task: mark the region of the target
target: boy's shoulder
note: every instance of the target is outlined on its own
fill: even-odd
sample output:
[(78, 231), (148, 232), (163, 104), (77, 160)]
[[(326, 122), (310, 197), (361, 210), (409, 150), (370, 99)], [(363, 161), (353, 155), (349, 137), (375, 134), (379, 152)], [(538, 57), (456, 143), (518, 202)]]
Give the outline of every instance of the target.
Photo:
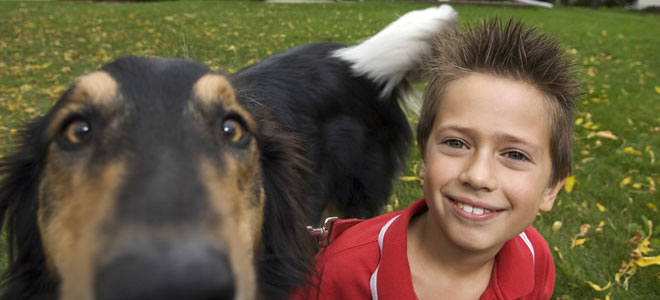
[[(405, 209), (381, 215), (370, 219), (364, 220), (346, 230), (325, 248), (317, 254), (317, 264), (322, 265), (331, 263), (340, 265), (344, 263), (350, 264), (357, 260), (363, 260), (360, 262), (363, 266), (365, 262), (374, 263), (374, 268), (377, 263), (380, 256), (379, 236), (383, 234), (383, 238), (387, 232), (387, 240), (392, 240), (399, 241), (405, 238), (407, 227), (411, 217), (427, 209), (427, 207), (424, 199), (419, 199), (411, 204)], [(397, 228), (395, 230), (387, 228)], [(397, 222), (393, 221), (398, 218)]]
[(530, 225), (526, 230), (519, 234), (519, 241), (528, 249), (530, 254), (532, 254), (532, 259), (535, 263), (537, 260), (544, 261), (548, 259), (552, 260), (552, 255), (550, 251), (549, 247), (546, 241), (542, 235), (537, 231), (533, 225)]
[(316, 273), (313, 277), (313, 285), (305, 289), (294, 299), (361, 299), (370, 298), (370, 277), (378, 265), (380, 257), (378, 241), (378, 236), (381, 229), (387, 222), (402, 212), (393, 212), (357, 223), (344, 231), (325, 248), (316, 255)]
[(553, 259), (547, 243), (540, 233), (533, 226), (529, 226), (526, 230), (522, 232), (517, 236), (505, 243), (498, 254), (497, 263), (500, 264), (506, 264), (511, 263), (520, 266), (522, 262), (532, 268), (544, 267), (542, 265)]
[(555, 275), (553, 258), (547, 243), (540, 233), (531, 225), (527, 229), (506, 243), (497, 255), (496, 262), (491, 279), (491, 285), (493, 285), (491, 292), (502, 296), (487, 298), (484, 299), (497, 299), (501, 298), (510, 299), (549, 299), (553, 292)]
[(337, 256), (349, 254), (352, 252), (361, 252), (365, 251), (365, 248), (378, 247), (378, 235), (382, 227), (391, 219), (402, 213), (402, 211), (396, 211), (365, 220), (363, 220), (342, 232), (342, 233), (317, 255), (317, 261), (321, 260), (330, 260)]

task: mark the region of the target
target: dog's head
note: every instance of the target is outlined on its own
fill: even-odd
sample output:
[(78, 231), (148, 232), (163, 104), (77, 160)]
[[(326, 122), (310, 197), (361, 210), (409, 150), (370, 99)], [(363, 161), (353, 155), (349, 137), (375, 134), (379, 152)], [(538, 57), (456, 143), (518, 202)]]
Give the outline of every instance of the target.
[(3, 159), (2, 169), (6, 174), (0, 192), (0, 208), (7, 219), (12, 254), (7, 291), (19, 295), (49, 290), (61, 299), (253, 299), (257, 296), (257, 277), (263, 294), (285, 289), (303, 276), (311, 249), (305, 241), (300, 198), (293, 186), (301, 183), (298, 170), (304, 166), (293, 137), (277, 136), (277, 130), (243, 108), (230, 81), (202, 66), (183, 60), (128, 57), (114, 62), (77, 80), (48, 114), (31, 123), (24, 132), (22, 144), (15, 154)]

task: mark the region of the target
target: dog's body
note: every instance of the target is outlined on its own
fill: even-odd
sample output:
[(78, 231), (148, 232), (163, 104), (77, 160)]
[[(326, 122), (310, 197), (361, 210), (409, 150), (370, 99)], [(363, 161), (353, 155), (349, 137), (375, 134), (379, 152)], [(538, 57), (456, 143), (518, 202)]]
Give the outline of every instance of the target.
[(0, 187), (0, 213), (9, 233), (10, 263), (1, 299), (126, 299), (285, 299), (293, 286), (303, 283), (311, 270), (314, 246), (304, 226), (317, 220), (330, 204), (348, 216), (371, 216), (386, 202), (395, 173), (401, 167), (411, 134), (406, 118), (397, 101), (405, 75), (417, 67), (428, 50), (431, 37), (455, 23), (455, 12), (446, 6), (408, 14), (371, 39), (352, 47), (328, 43), (306, 45), (269, 58), (228, 77), (215, 74), (205, 67), (185, 60), (129, 57), (118, 60), (78, 79), (48, 114), (28, 124), (16, 153), (1, 160), (0, 171), (5, 175)]
[(274, 56), (229, 77), (246, 109), (258, 115), (265, 109), (270, 111), (268, 118), (278, 123), (282, 130), (293, 133), (301, 138), (307, 160), (312, 164), (305, 177), (306, 182), (311, 189), (306, 195), (305, 203), (311, 221), (318, 222), (324, 209), (330, 205), (347, 216), (354, 217), (372, 217), (387, 201), (395, 175), (401, 168), (411, 136), (407, 119), (397, 102), (399, 89), (395, 89), (384, 97), (380, 97), (381, 89), (378, 84), (364, 77), (352, 76), (350, 65), (333, 56), (333, 52), (345, 46), (332, 43), (308, 44), (294, 49), (283, 54)]

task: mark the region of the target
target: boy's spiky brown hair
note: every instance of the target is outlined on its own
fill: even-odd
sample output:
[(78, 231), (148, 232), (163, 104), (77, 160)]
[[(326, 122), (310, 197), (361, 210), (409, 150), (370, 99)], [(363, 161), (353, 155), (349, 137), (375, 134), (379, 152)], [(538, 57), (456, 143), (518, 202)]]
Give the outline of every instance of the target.
[(551, 178), (551, 185), (570, 175), (571, 168), (573, 117), (578, 88), (572, 61), (567, 58), (557, 39), (536, 31), (534, 27), (525, 27), (521, 21), (511, 20), (503, 23), (498, 17), (478, 23), (475, 27), (464, 30), (457, 29), (438, 36), (435, 41), (433, 52), (427, 64), (426, 73), (430, 81), (424, 93), (424, 100), (417, 130), (417, 139), (419, 148), (424, 158), (425, 147), (432, 129), (437, 111), (445, 89), (452, 82), (474, 73), (488, 74), (523, 81), (535, 87), (545, 96), (549, 113), (548, 119), (551, 131), (550, 149), (553, 168)]

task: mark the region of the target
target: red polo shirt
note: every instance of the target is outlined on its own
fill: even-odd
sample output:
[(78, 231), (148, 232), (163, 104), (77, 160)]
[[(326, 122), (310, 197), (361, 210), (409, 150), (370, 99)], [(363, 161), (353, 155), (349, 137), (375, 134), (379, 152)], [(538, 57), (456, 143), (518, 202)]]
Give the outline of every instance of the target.
[[(427, 210), (426, 202), (422, 199), (414, 203), (404, 210), (383, 215), (360, 223), (348, 229), (327, 247), (317, 254), (317, 273), (313, 281), (315, 286), (295, 294), (294, 299), (363, 299), (394, 300), (417, 299), (413, 287), (406, 251), (406, 237), (408, 224), (413, 216)], [(550, 299), (553, 290), (555, 273), (553, 259), (546, 242), (534, 228), (531, 226), (518, 236), (506, 242), (496, 257), (490, 281), (487, 288), (480, 299), (484, 300), (499, 299), (524, 299), (533, 300)]]

